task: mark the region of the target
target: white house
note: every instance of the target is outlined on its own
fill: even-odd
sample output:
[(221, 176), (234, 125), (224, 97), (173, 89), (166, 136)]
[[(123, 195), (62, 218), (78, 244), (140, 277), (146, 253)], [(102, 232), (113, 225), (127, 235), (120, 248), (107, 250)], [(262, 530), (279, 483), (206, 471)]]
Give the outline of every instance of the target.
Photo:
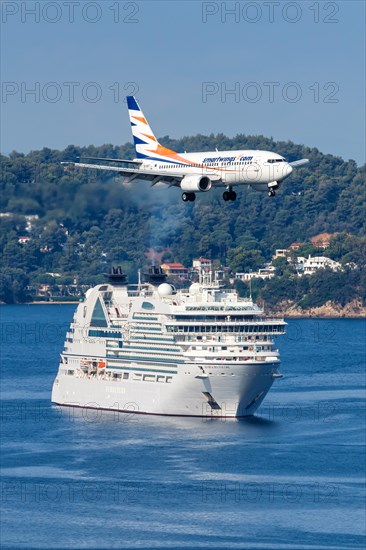
[(192, 265), (194, 269), (199, 269), (197, 270), (203, 269), (209, 271), (212, 269), (212, 263), (211, 259), (204, 258), (200, 257), (201, 258), (195, 259), (193, 260)]
[(256, 272), (236, 273), (235, 278), (241, 280), (245, 282), (249, 281), (254, 278), (259, 278), (264, 279), (264, 280), (273, 278), (275, 275), (275, 267), (269, 264), (268, 263), (265, 267), (260, 269)]
[(309, 255), (307, 259), (303, 257), (298, 257), (296, 266), (298, 271), (298, 275), (307, 274), (312, 275), (319, 269), (323, 269), (327, 268), (333, 271), (337, 271), (342, 269), (341, 264), (327, 257), (321, 256), (313, 256)]

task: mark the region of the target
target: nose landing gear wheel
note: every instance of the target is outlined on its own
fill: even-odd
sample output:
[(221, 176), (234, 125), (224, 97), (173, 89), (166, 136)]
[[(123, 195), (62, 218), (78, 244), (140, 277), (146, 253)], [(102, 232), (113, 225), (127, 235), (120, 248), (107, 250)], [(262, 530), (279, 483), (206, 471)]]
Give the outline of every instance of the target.
[(268, 196), (271, 197), (275, 196), (276, 194), (274, 190), (271, 190), (268, 192)]

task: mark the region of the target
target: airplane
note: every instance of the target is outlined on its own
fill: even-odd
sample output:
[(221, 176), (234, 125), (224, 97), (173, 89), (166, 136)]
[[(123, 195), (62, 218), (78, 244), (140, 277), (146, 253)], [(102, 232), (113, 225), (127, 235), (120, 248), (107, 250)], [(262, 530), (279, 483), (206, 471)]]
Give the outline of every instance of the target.
[[(102, 161), (109, 164), (90, 164), (82, 162), (65, 162), (61, 164), (91, 169), (114, 171), (125, 178), (125, 182), (129, 183), (136, 179), (150, 181), (152, 186), (162, 183), (181, 188), (183, 202), (194, 201), (197, 193), (207, 192), (214, 188), (225, 188), (223, 195), (224, 201), (235, 201), (237, 195), (233, 188), (242, 185), (248, 185), (258, 191), (265, 191), (270, 196), (274, 196), (282, 183), (292, 172), (294, 168), (300, 167), (308, 163), (310, 159), (305, 159), (289, 162), (281, 155), (267, 151), (253, 150), (234, 150), (187, 153), (179, 153), (160, 144), (150, 127), (134, 96), (126, 96), (127, 104), (136, 153), (135, 160), (91, 157), (84, 157), (80, 160)], [(129, 168), (121, 165), (129, 164)], [(120, 164), (115, 166), (108, 163)]]

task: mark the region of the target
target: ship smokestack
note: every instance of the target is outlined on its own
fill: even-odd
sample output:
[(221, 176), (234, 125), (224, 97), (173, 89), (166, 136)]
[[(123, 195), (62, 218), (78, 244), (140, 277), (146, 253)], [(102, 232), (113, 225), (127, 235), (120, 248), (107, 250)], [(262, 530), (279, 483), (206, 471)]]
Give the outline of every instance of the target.
[(112, 266), (110, 269), (109, 273), (107, 274), (107, 278), (109, 283), (115, 286), (123, 286), (127, 285), (128, 281), (127, 282), (127, 277), (123, 271), (121, 266)]
[(148, 268), (148, 271), (143, 274), (143, 279), (145, 283), (149, 283), (155, 286), (156, 285), (157, 286), (165, 282), (167, 277), (161, 267), (152, 266)]

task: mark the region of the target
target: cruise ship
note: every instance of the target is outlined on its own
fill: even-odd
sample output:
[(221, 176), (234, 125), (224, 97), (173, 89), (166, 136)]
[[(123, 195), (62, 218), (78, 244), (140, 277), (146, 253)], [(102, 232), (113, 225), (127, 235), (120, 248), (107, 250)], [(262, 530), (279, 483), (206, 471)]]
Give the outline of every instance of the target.
[(85, 300), (77, 306), (61, 355), (59, 367), (52, 391), (52, 401), (60, 405), (141, 414), (237, 418), (253, 415), (276, 379), (281, 378), (279, 352), (275, 347), (275, 338), (285, 332), (285, 321), (266, 317), (262, 309), (250, 299), (240, 298), (235, 290), (224, 288), (222, 272), (200, 271), (198, 280), (185, 290), (176, 290), (159, 267), (151, 267), (138, 285), (129, 285), (120, 267), (113, 267), (106, 283), (87, 290)]

